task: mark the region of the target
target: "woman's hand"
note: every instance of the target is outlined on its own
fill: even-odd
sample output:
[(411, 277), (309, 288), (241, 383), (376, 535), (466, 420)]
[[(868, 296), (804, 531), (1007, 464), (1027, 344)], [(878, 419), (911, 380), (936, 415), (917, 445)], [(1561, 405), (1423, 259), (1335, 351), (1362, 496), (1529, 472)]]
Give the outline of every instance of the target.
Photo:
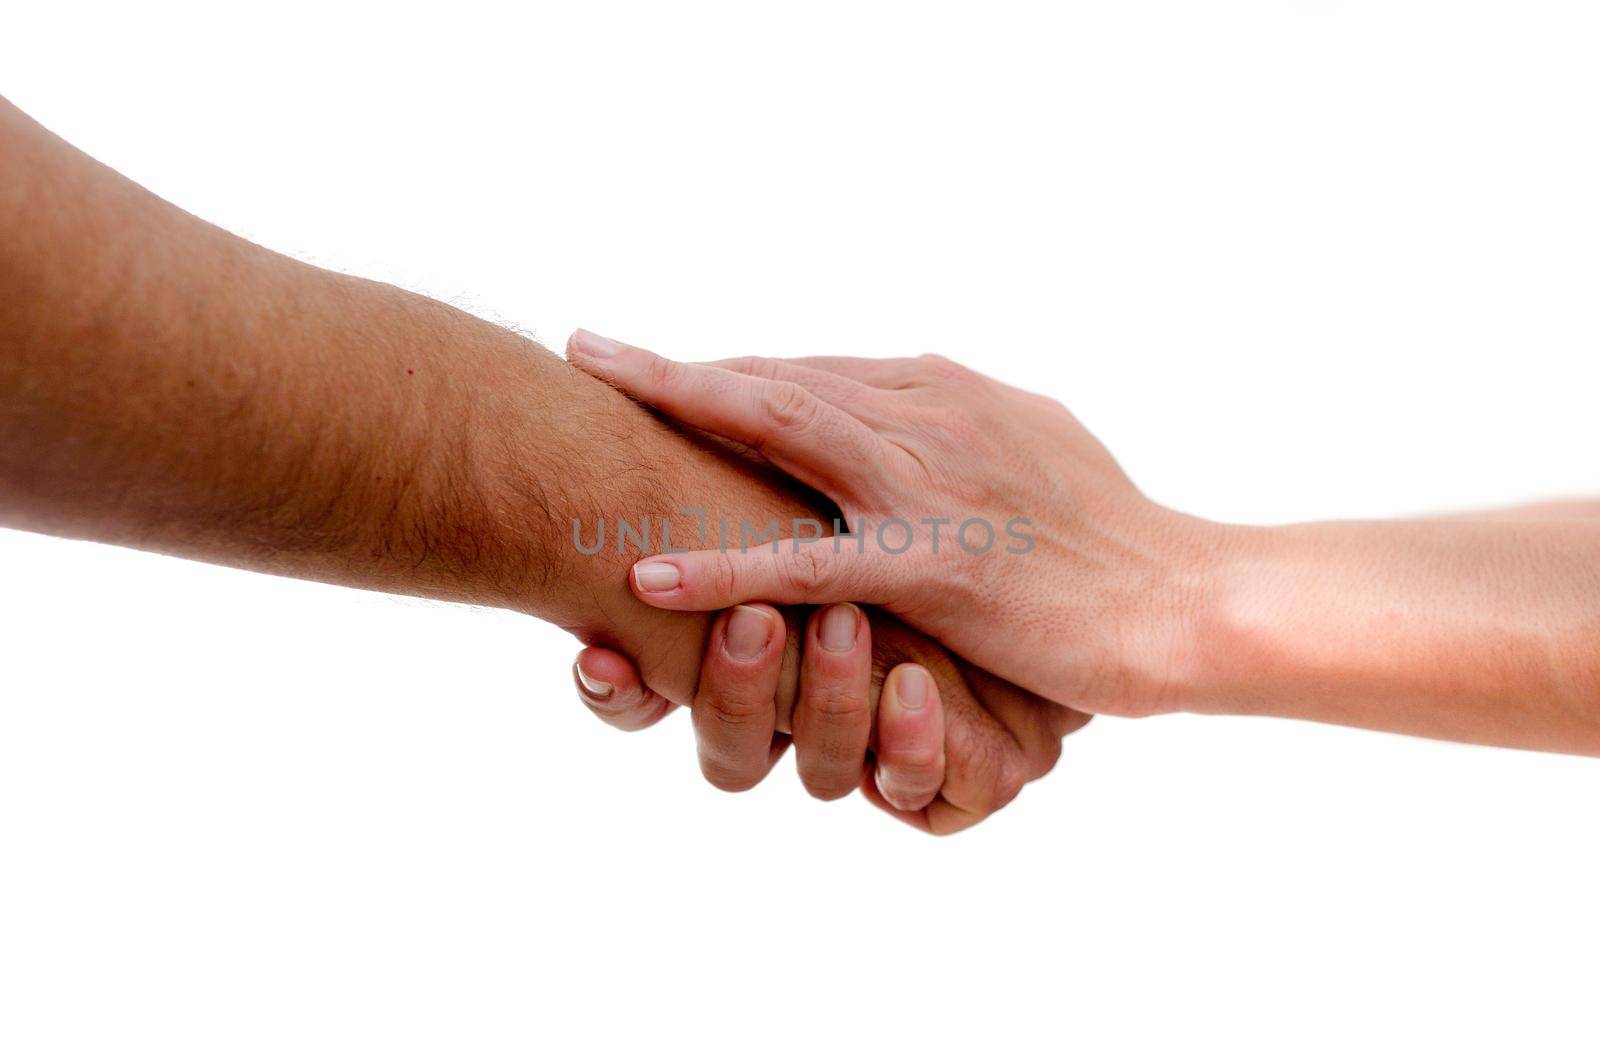
[(581, 331), (568, 344), (568, 361), (685, 424), (755, 448), (769, 461), (827, 495), (841, 510), (847, 535), (755, 546), (652, 556), (634, 565), (633, 584), (639, 599), (669, 610), (709, 610), (755, 599), (786, 603), (852, 600), (880, 604), (980, 666), (1049, 699), (1092, 712), (1138, 715), (1183, 707), (1184, 681), (1196, 658), (1193, 614), (1224, 537), (1220, 527), (1164, 509), (1143, 496), (1108, 453), (1062, 406), (935, 357), (895, 360), (820, 358), (791, 360), (738, 359), (709, 365), (683, 364)]

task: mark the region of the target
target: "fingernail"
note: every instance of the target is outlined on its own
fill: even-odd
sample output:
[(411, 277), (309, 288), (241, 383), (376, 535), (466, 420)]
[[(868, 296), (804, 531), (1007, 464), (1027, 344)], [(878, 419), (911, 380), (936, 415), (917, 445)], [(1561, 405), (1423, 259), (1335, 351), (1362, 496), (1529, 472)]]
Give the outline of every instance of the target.
[(581, 350), (592, 357), (601, 358), (614, 357), (623, 351), (624, 345), (616, 341), (580, 328), (573, 335), (574, 344)]
[(584, 672), (581, 665), (575, 665), (576, 674), (581, 685), (589, 694), (597, 698), (607, 698), (615, 691), (612, 684), (595, 679)]
[(919, 666), (908, 666), (898, 670), (895, 676), (896, 694), (902, 708), (913, 710), (922, 708), (927, 698), (927, 687), (929, 678), (926, 672)]
[(747, 662), (756, 659), (765, 648), (771, 636), (773, 628), (772, 617), (766, 611), (745, 606), (737, 606), (729, 620), (726, 631), (725, 644), (728, 654), (736, 660)]
[(822, 617), (820, 625), (820, 642), (824, 649), (836, 653), (849, 652), (855, 645), (857, 630), (857, 609), (850, 603), (841, 603), (827, 607)]
[(639, 590), (647, 592), (661, 592), (673, 590), (679, 586), (680, 576), (678, 568), (671, 563), (654, 561), (640, 561), (633, 566), (634, 579)]

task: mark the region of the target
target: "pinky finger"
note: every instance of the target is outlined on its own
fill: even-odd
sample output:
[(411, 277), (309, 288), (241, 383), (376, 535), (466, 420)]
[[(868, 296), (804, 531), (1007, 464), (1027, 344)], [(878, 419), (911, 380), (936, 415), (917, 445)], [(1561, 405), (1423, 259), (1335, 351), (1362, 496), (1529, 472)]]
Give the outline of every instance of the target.
[(878, 709), (875, 780), (877, 791), (889, 805), (905, 813), (926, 808), (938, 795), (945, 776), (944, 717), (937, 685), (926, 670), (917, 665), (903, 664), (891, 671), (883, 685)]
[(633, 664), (626, 656), (605, 648), (587, 647), (580, 652), (574, 664), (573, 677), (579, 699), (601, 720), (623, 731), (634, 731), (652, 726), (675, 707), (663, 697), (644, 685)]

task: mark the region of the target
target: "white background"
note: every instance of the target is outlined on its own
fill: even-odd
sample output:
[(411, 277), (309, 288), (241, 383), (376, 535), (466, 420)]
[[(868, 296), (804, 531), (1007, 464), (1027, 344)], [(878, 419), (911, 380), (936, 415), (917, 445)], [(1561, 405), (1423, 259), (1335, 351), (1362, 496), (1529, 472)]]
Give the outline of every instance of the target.
[[(401, 600), (14, 533), (0, 535), (0, 1056), (13, 1060), (656, 1058), (678, 1045), (689, 1058), (1588, 1058), (1600, 1051), (1600, 764), (1262, 720), (1101, 720), (1072, 739), (1059, 770), (982, 828), (944, 841), (915, 835), (855, 799), (827, 806), (806, 799), (787, 763), (757, 792), (730, 798), (697, 778), (686, 717), (633, 737), (602, 727), (569, 694), (567, 636), (524, 617)], [(284, 252), (413, 286), (559, 343), (579, 324), (681, 355), (944, 352), (1068, 402), (1156, 499), (1218, 519), (1258, 521), (1401, 514), (1600, 492), (1600, 26), (1591, 4), (1386, 3), (703, 5), (11, 5), (0, 29), (0, 91), (70, 140), (191, 211)]]

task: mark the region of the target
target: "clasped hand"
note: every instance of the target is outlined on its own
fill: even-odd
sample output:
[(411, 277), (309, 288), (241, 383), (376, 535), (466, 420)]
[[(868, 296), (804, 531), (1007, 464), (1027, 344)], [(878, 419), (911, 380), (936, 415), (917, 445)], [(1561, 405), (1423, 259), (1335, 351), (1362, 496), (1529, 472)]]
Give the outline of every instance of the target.
[[(876, 604), (937, 639), (968, 662), (1047, 699), (1054, 714), (1068, 705), (1087, 712), (1135, 715), (1181, 707), (1183, 663), (1192, 652), (1189, 615), (1218, 542), (1212, 525), (1156, 506), (1137, 490), (1107, 451), (1058, 403), (987, 378), (945, 359), (755, 358), (687, 365), (580, 330), (568, 343), (569, 362), (686, 425), (743, 445), (834, 502), (845, 534), (651, 556), (636, 562), (629, 578), (640, 601), (670, 610), (725, 611), (711, 631), (694, 711), (703, 769), (713, 782), (740, 789), (761, 779), (785, 749), (786, 737), (762, 730), (748, 706), (771, 701), (782, 656), (782, 617), (766, 603), (825, 605), (808, 622), (792, 729), (800, 776), (817, 797), (838, 797), (861, 784), (869, 797), (911, 819), (937, 797), (944, 775), (943, 724), (937, 688), (917, 665), (901, 665), (888, 677), (878, 706), (870, 705), (870, 624), (853, 602)], [(632, 729), (658, 721), (671, 706), (643, 685), (626, 657), (593, 647), (580, 655), (576, 672), (583, 701), (611, 722)], [(1065, 733), (1058, 721), (1035, 721)]]

